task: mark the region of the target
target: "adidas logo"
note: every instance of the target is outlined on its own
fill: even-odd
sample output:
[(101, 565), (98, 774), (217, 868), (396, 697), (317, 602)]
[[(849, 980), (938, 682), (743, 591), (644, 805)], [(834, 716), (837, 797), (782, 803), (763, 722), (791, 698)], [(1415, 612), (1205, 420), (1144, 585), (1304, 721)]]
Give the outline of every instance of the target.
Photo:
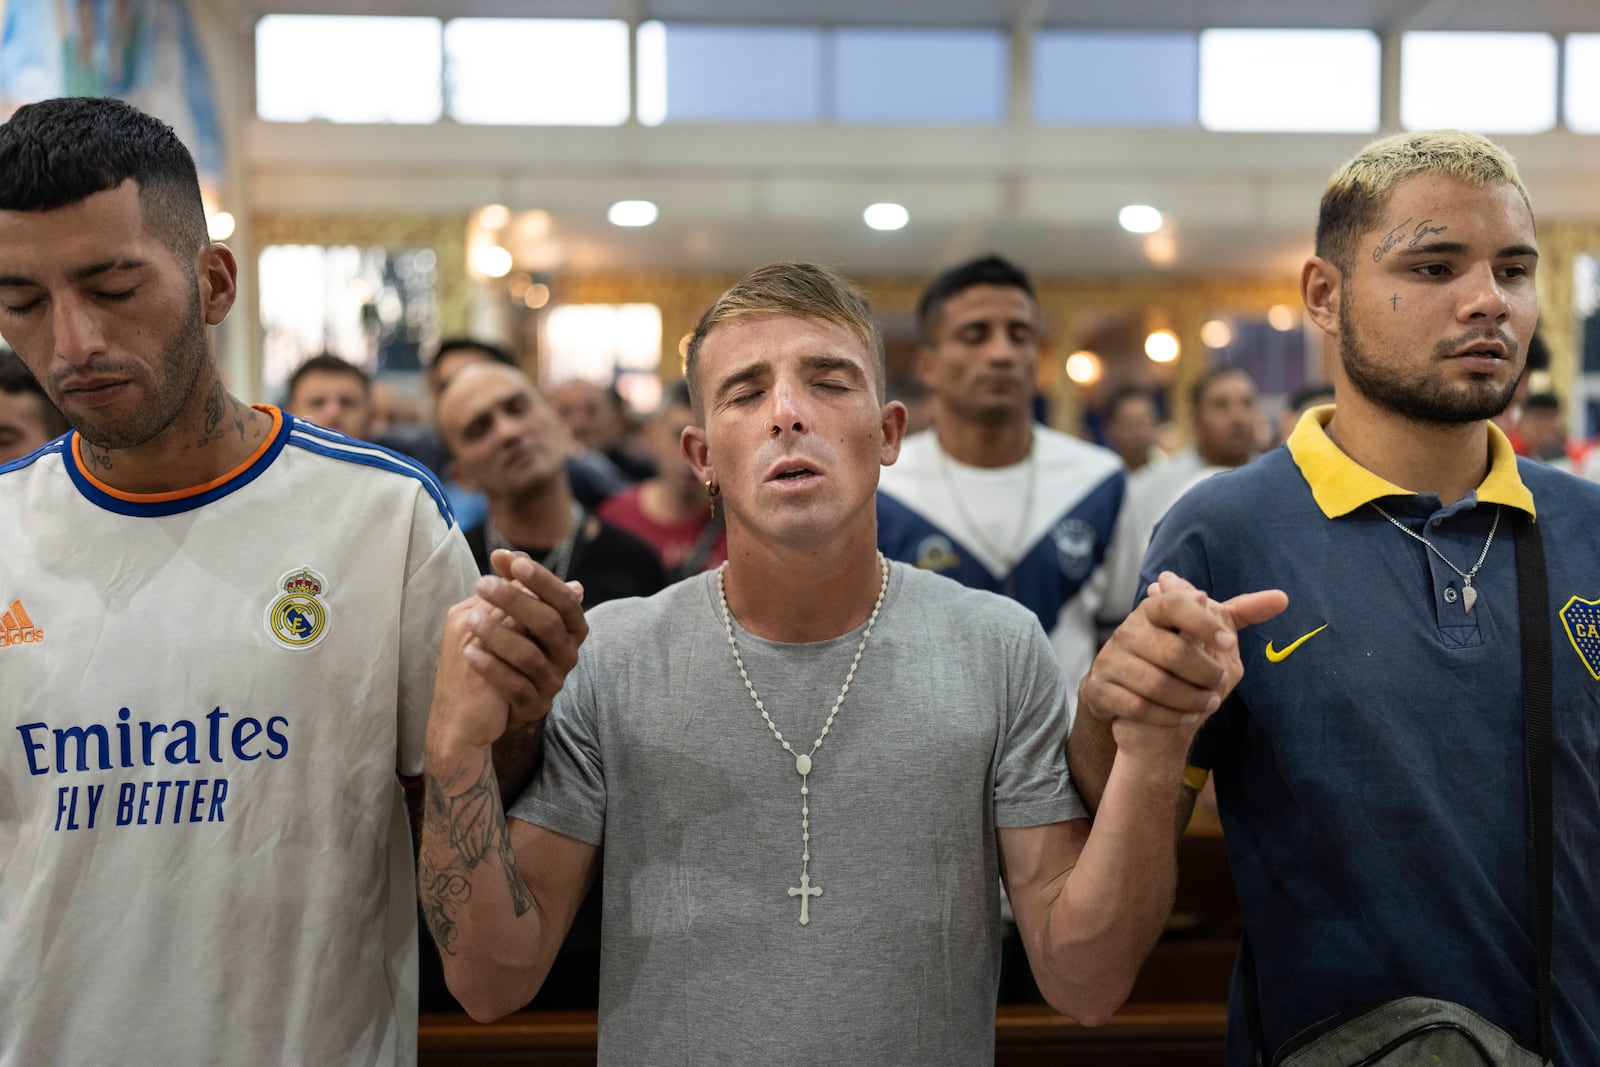
[(36, 627), (26, 612), (21, 602), (18, 598), (12, 602), (9, 609), (0, 615), (0, 648), (28, 643), (39, 643), (44, 639), (44, 631)]

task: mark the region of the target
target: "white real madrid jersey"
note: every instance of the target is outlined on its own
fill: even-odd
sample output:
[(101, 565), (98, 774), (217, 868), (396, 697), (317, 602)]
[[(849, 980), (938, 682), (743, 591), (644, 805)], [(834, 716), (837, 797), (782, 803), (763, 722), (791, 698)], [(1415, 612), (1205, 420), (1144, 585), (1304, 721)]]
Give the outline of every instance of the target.
[(256, 454), (218, 481), (180, 493), (134, 496), (113, 491), (83, 470), (72, 433), (0, 471), (0, 940), (0, 1066), (51, 1063), (407, 1063), (415, 1060), (415, 875), (398, 774), (419, 774), (437, 646), (447, 606), (468, 594), (477, 572), (435, 480), (409, 460), (269, 409), (275, 432)]

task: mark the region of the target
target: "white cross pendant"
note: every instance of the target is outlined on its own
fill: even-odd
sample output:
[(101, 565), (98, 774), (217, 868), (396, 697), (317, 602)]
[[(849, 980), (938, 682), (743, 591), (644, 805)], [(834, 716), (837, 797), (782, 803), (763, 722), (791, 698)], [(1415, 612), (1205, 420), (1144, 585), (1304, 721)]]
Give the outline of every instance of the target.
[(809, 875), (803, 872), (800, 882), (800, 887), (790, 887), (787, 895), (800, 898), (801, 908), (799, 921), (801, 925), (807, 925), (809, 921), (809, 898), (822, 895), (822, 890), (820, 886), (814, 887), (809, 884)]

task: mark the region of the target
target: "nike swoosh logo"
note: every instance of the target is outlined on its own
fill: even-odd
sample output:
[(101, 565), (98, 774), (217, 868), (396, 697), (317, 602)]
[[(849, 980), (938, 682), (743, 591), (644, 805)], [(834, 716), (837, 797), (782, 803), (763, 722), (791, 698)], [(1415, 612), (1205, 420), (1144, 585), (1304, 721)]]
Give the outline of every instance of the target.
[(1266, 657), (1270, 663), (1279, 663), (1286, 659), (1309, 640), (1328, 627), (1326, 623), (1316, 629), (1302, 636), (1281, 650), (1276, 650), (1270, 639), (1265, 650)]

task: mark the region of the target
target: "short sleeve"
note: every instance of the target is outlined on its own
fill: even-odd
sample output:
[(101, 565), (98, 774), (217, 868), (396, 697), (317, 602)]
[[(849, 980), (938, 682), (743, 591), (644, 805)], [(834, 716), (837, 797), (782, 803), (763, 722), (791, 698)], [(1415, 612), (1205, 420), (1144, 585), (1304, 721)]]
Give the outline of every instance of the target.
[(1036, 619), (1030, 617), (1007, 658), (1009, 676), (1007, 690), (1015, 698), (995, 771), (994, 810), (996, 827), (1011, 828), (1045, 825), (1089, 816), (1087, 810), (1071, 784), (1066, 763), (1066, 743), (1069, 719), (1068, 687), (1061, 667)]
[(546, 719), (543, 760), (530, 783), (508, 811), (508, 815), (598, 847), (603, 842), (607, 794), (597, 724), (595, 692), (590, 671), (593, 656), (588, 654), (593, 645), (587, 645), (580, 651), (579, 662), (559, 692)]
[(458, 527), (447, 523), (431, 499), (420, 497), (413, 523), (413, 543), (432, 547), (405, 580), (401, 609), (396, 770), (404, 777), (422, 773), (427, 717), (431, 706), (434, 676), (445, 618), (451, 606), (470, 596), (479, 573)]

